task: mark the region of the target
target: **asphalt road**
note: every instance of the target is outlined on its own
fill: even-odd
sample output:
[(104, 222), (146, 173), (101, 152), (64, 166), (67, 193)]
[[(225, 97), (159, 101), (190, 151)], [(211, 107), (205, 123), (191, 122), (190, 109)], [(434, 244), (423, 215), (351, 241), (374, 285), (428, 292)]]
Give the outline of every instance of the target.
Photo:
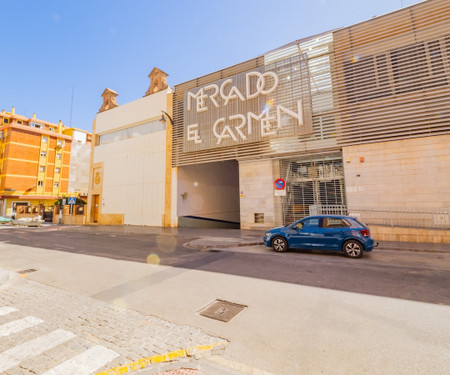
[(278, 254), (263, 246), (259, 248), (252, 247), (252, 252), (246, 253), (244, 247), (236, 251), (229, 249), (222, 251), (200, 251), (187, 248), (183, 244), (203, 236), (255, 236), (254, 232), (241, 231), (149, 228), (137, 230), (109, 227), (64, 227), (61, 231), (51, 228), (2, 228), (0, 232), (0, 241), (19, 245), (140, 262), (158, 262), (162, 265), (242, 276), (260, 279), (389, 297), (439, 304), (450, 305), (450, 291), (448, 287), (450, 279), (450, 254), (381, 250), (375, 250), (361, 259), (350, 259), (336, 253), (302, 251)]

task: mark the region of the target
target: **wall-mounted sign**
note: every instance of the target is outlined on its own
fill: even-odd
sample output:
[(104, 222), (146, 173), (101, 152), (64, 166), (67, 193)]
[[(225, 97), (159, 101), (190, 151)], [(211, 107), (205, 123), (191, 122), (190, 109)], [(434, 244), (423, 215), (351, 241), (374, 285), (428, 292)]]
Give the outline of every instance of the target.
[(312, 131), (311, 99), (309, 75), (305, 58), (301, 54), (222, 79), (191, 90), (184, 92), (184, 108), (183, 112), (184, 124), (184, 151), (188, 152), (255, 142), (275, 137), (282, 137), (306, 134)]
[(274, 185), (275, 189), (280, 190), (284, 190), (286, 185), (285, 181), (281, 178), (279, 178), (275, 180)]
[(274, 190), (274, 196), (286, 196), (287, 194), (286, 195), (286, 190)]

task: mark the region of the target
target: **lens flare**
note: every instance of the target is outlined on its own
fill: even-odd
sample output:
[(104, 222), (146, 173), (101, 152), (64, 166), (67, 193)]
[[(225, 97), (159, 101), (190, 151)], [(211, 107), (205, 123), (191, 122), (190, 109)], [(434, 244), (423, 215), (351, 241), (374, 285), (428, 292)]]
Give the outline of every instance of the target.
[(193, 186), (196, 187), (200, 186), (199, 185), (199, 184), (196, 180), (194, 183), (193, 181)]
[(274, 99), (272, 98), (268, 100), (264, 106), (262, 111), (260, 115), (260, 117), (264, 116), (265, 114), (269, 112), (270, 108), (274, 105)]
[(352, 57), (352, 62), (355, 63), (359, 61), (360, 61), (361, 57), (360, 55), (356, 54), (356, 55)]
[(298, 66), (294, 66), (292, 69), (293, 72), (294, 70), (294, 72), (299, 70), (300, 68)]
[(112, 304), (121, 310), (123, 310), (122, 311), (127, 309), (127, 304), (123, 299), (119, 298), (113, 300)]
[(163, 251), (167, 253), (173, 252), (175, 250), (177, 242), (175, 237), (171, 236), (158, 236), (157, 238), (157, 242), (158, 250)]
[(150, 264), (155, 265), (159, 265), (160, 263), (160, 258), (157, 254), (153, 253), (147, 256), (147, 263)]

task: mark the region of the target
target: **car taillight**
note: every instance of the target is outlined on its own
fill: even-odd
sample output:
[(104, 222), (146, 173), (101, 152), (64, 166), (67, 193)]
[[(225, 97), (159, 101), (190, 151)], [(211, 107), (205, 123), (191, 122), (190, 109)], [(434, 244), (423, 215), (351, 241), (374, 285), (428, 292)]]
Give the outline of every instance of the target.
[(370, 231), (367, 229), (362, 229), (364, 230), (360, 230), (360, 233), (364, 236), (368, 236), (366, 237), (370, 236)]

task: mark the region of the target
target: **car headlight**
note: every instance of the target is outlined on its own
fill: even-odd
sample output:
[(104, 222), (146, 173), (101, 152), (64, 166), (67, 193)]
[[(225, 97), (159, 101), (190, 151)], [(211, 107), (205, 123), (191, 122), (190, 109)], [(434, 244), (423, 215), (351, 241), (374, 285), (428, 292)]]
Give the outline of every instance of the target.
[(265, 237), (270, 237), (271, 233), (270, 232), (266, 232), (265, 235)]

